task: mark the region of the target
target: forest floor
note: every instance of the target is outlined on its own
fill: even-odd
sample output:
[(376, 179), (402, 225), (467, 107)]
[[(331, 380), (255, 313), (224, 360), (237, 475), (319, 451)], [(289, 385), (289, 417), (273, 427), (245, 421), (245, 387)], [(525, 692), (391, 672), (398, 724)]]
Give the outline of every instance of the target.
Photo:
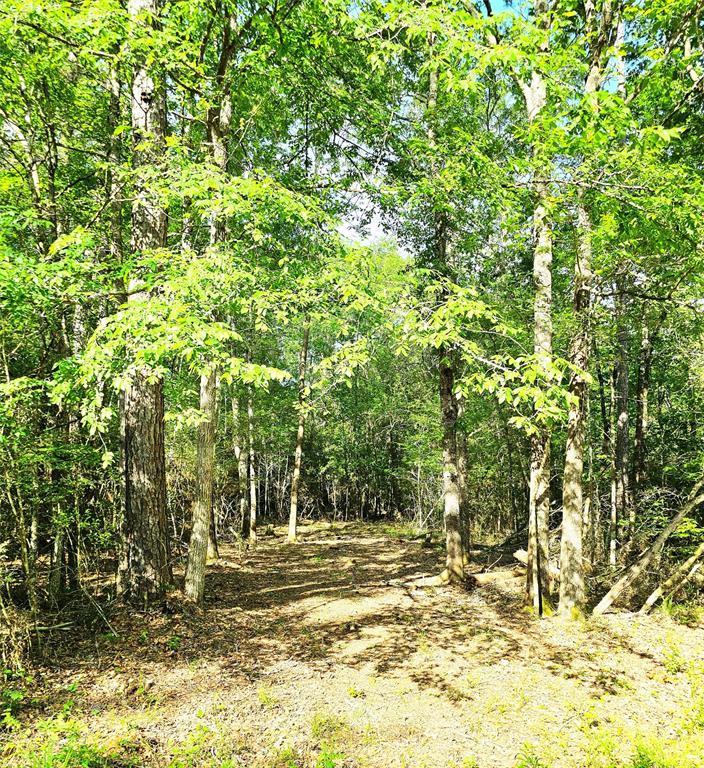
[(35, 671), (13, 729), (1, 735), (0, 764), (38, 768), (157, 766), (251, 766), (255, 768), (535, 768), (585, 767), (686, 768), (704, 765), (704, 629), (678, 625), (662, 613), (645, 618), (623, 613), (592, 620), (539, 619), (522, 609), (519, 584), (508, 580), (466, 591), (453, 588), (408, 588), (406, 581), (441, 570), (441, 552), (382, 527), (338, 526), (304, 528), (301, 543), (288, 547), (281, 536), (264, 538), (254, 550), (223, 546), (220, 560), (208, 568), (206, 610), (202, 613), (146, 614), (116, 610), (108, 617), (113, 630), (96, 635), (67, 633), (45, 649), (46, 661)]

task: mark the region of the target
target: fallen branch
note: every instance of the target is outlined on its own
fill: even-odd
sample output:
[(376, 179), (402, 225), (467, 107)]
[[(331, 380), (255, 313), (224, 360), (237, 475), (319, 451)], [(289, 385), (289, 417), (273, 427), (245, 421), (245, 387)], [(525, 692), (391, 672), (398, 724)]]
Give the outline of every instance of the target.
[(693, 577), (702, 565), (700, 560), (704, 554), (704, 543), (702, 543), (688, 560), (681, 564), (670, 577), (657, 588), (647, 599), (639, 611), (640, 614), (646, 614), (650, 612), (657, 601), (666, 594), (671, 595), (676, 592)]
[(518, 569), (514, 568), (509, 570), (491, 571), (473, 574), (468, 578), (478, 586), (482, 586), (498, 582), (504, 582), (513, 579), (525, 579), (525, 574)]
[(668, 538), (679, 526), (683, 519), (704, 502), (704, 493), (700, 493), (704, 483), (704, 477), (697, 482), (692, 490), (686, 502), (659, 535), (653, 544), (643, 552), (637, 562), (632, 565), (601, 600), (593, 610), (593, 615), (597, 616), (606, 612), (620, 595), (638, 579), (649, 565), (661, 552)]
[(446, 568), (439, 575), (422, 577), (406, 582), (405, 586), (417, 588), (444, 586), (449, 584), (449, 573)]

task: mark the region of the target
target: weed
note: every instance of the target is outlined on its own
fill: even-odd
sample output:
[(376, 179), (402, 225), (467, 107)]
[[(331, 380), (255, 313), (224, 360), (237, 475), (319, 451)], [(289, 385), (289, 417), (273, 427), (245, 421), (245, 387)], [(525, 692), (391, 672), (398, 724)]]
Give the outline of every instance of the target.
[(319, 712), (314, 715), (311, 726), (311, 733), (314, 738), (325, 743), (334, 743), (335, 740), (345, 734), (350, 730), (350, 726), (344, 719), (329, 713)]
[(272, 707), (276, 705), (278, 701), (276, 697), (264, 686), (260, 686), (257, 690), (257, 696), (262, 706), (268, 707)]
[(177, 635), (174, 635), (169, 638), (167, 642), (167, 646), (170, 650), (174, 651), (178, 651), (181, 647), (182, 641), (181, 637)]
[(676, 640), (672, 636), (668, 636), (667, 641), (667, 646), (663, 658), (663, 664), (666, 670), (670, 674), (677, 674), (685, 670), (686, 664), (681, 652), (679, 645)]
[(5, 668), (3, 672), (4, 685), (0, 692), (0, 729), (10, 730), (20, 727), (18, 717), (22, 704), (25, 699), (25, 688), (33, 683), (33, 678), (20, 668), (13, 669)]
[(212, 747), (213, 732), (207, 725), (199, 724), (194, 731), (189, 734), (185, 741), (173, 750), (173, 756), (168, 768), (190, 768), (196, 764), (200, 756), (206, 751), (211, 751)]
[(335, 751), (327, 745), (323, 743), (321, 750), (316, 759), (315, 768), (336, 768), (339, 760), (343, 759), (344, 755)]
[(514, 768), (548, 768), (540, 759), (535, 752), (533, 747), (529, 744), (525, 744), (518, 755), (518, 759)]
[(43, 724), (47, 739), (41, 748), (14, 754), (18, 759), (15, 764), (27, 768), (136, 768), (142, 764), (140, 760), (133, 760), (121, 749), (118, 755), (112, 751), (107, 751), (84, 741), (78, 731), (75, 721), (67, 721), (62, 718), (47, 720)]
[(350, 686), (347, 691), (348, 695), (353, 698), (365, 698), (365, 692), (353, 686)]
[(666, 597), (662, 602), (659, 608), (660, 612), (668, 617), (675, 622), (680, 624), (692, 626), (697, 625), (704, 619), (704, 607), (691, 603), (675, 603), (671, 597)]
[(301, 768), (303, 764), (296, 751), (291, 747), (285, 747), (278, 751), (273, 760), (266, 768)]

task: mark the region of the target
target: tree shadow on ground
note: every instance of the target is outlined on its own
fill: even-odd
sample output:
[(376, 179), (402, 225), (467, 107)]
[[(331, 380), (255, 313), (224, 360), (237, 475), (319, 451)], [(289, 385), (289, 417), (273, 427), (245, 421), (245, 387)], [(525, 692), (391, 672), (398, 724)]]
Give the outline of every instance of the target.
[(530, 660), (555, 677), (577, 678), (600, 695), (627, 682), (627, 673), (604, 669), (603, 658), (621, 649), (655, 661), (604, 624), (563, 627), (551, 619), (537, 619), (523, 609), (519, 591), (493, 584), (468, 591), (456, 588), (412, 589), (406, 582), (422, 575), (438, 573), (442, 566), (441, 553), (422, 544), (373, 535), (373, 525), (367, 535), (337, 534), (325, 537), (313, 532), (296, 545), (285, 545), (280, 538), (265, 538), (258, 547), (244, 551), (224, 545), (221, 559), (209, 567), (206, 584), (207, 602), (205, 612), (179, 612), (170, 616), (119, 611), (109, 618), (117, 637), (109, 633), (92, 637), (69, 636), (52, 648), (51, 665), (60, 670), (80, 669), (95, 676), (109, 668), (136, 679), (199, 663), (217, 663), (224, 674), (253, 681), (265, 676), (278, 665), (294, 663), (329, 669), (339, 665), (368, 669), (379, 675), (405, 675), (421, 688), (431, 688), (453, 700), (466, 695), (461, 683), (472, 669), (494, 665), (518, 665)]

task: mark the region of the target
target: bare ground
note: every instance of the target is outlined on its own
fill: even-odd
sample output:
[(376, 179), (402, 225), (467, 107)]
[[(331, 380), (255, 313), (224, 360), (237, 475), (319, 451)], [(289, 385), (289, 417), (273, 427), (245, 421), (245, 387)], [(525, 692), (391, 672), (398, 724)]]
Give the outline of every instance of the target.
[(21, 727), (5, 736), (5, 765), (70, 766), (71, 762), (31, 762), (78, 744), (90, 744), (107, 761), (74, 765), (248, 766), (255, 768), (402, 768), (513, 768), (517, 766), (631, 766), (638, 742), (656, 742), (666, 750), (684, 750), (679, 766), (704, 766), (698, 731), (704, 728), (703, 675), (704, 631), (676, 625), (663, 615), (647, 618), (621, 614), (588, 621), (565, 622), (555, 618), (538, 619), (523, 610), (516, 582), (501, 582), (471, 590), (407, 588), (408, 579), (439, 571), (441, 554), (414, 541), (374, 534), (374, 528), (338, 527), (334, 530), (308, 529), (301, 543), (287, 547), (280, 537), (263, 539), (255, 551), (226, 546), (208, 572), (206, 612), (151, 615), (122, 611), (109, 618), (115, 632), (83, 637), (68, 634), (50, 649), (48, 663), (37, 671), (33, 703), (23, 712)]

